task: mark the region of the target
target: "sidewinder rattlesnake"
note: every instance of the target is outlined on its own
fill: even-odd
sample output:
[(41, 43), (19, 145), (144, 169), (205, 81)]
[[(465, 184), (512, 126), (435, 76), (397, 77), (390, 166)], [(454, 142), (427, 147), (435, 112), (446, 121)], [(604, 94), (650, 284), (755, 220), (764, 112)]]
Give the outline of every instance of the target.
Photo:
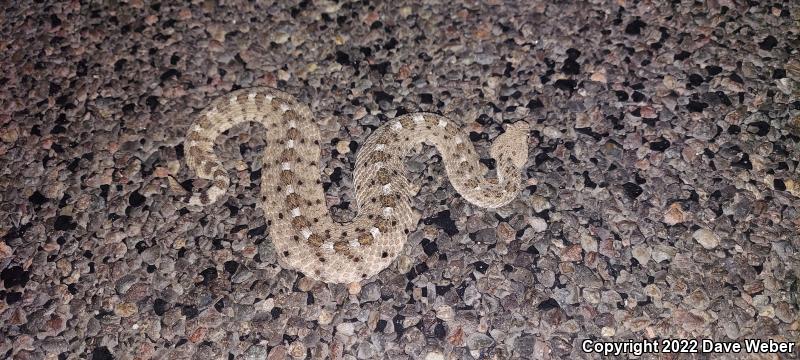
[(267, 143), (263, 160), (261, 198), (270, 234), (281, 267), (297, 270), (312, 278), (331, 283), (351, 283), (373, 276), (390, 265), (401, 251), (409, 231), (415, 228), (419, 219), (412, 210), (410, 200), (414, 187), (403, 174), (405, 159), (413, 147), (421, 142), (433, 145), (440, 152), (449, 179), (455, 190), (471, 203), (484, 208), (496, 208), (511, 202), (521, 190), (521, 170), (528, 158), (528, 123), (521, 121), (507, 125), (505, 132), (495, 139), (489, 153), (496, 160), (497, 178), (485, 178), (476, 150), (451, 120), (439, 115), (428, 113), (405, 114), (382, 125), (371, 134), (357, 154), (354, 175), (357, 215), (350, 223), (335, 223), (329, 216), (320, 175), (320, 130), (313, 121), (309, 108), (290, 95), (275, 89), (262, 87), (237, 90), (216, 99), (200, 112), (189, 131), (185, 145), (186, 163), (200, 178), (211, 180), (212, 185), (203, 191), (187, 196), (188, 205), (207, 205), (213, 203), (226, 192), (230, 182), (227, 172), (214, 151), (214, 141), (221, 134), (236, 124), (251, 121), (261, 123), (266, 129)]

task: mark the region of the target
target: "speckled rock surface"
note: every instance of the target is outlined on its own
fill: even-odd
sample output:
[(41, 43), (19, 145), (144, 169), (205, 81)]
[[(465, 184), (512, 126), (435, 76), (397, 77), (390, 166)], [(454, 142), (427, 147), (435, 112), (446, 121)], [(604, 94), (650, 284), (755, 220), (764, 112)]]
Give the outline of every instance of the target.
[[(134, 0), (101, 6), (76, 2), (4, 4), (0, 19), (0, 356), (18, 359), (234, 359), (427, 359), (596, 358), (580, 349), (582, 339), (613, 340), (683, 337), (729, 340), (752, 338), (800, 341), (800, 197), (800, 7), (798, 3), (727, 0), (659, 2), (653, 1), (526, 2), (515, 7), (499, 2), (372, 2), (288, 1), (275, 5), (197, 0), (182, 7)], [(262, 213), (257, 207), (264, 130), (256, 125), (236, 127), (217, 143), (233, 181), (226, 200), (198, 211), (186, 210), (175, 198), (188, 188), (207, 186), (185, 169), (182, 143), (193, 114), (215, 97), (237, 88), (258, 85), (278, 87), (310, 105), (322, 130), (325, 189), (334, 218), (343, 222), (353, 216), (352, 171), (355, 153), (376, 126), (406, 111), (434, 111), (459, 120), (484, 157), (505, 122), (526, 119), (533, 127), (525, 190), (514, 203), (492, 212), (470, 206), (446, 183), (438, 154), (427, 146), (408, 159), (408, 177), (423, 185), (414, 205), (423, 217), (394, 266), (358, 285), (326, 285), (278, 267)]]

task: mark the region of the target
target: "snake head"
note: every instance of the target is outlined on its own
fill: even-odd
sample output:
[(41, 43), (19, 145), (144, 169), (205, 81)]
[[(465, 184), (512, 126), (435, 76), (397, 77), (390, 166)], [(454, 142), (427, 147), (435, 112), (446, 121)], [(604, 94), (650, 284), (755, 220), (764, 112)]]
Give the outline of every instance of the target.
[(529, 124), (524, 121), (519, 121), (514, 123), (507, 125), (505, 132), (497, 137), (494, 141), (490, 150), (490, 154), (494, 159), (499, 160), (502, 158), (509, 158), (516, 168), (522, 168), (527, 161), (528, 157)]

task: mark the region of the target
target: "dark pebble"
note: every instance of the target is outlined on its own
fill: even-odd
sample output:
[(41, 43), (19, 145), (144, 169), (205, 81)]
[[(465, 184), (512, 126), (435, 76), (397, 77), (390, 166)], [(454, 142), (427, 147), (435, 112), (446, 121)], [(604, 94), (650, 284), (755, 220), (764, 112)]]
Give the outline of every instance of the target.
[(444, 339), (447, 333), (444, 324), (441, 323), (443, 322), (437, 322), (437, 323), (434, 327), (433, 333), (436, 338), (440, 339)]
[(278, 307), (274, 307), (270, 312), (273, 319), (277, 319), (282, 313), (282, 308)]
[(778, 43), (777, 39), (773, 36), (769, 35), (766, 37), (758, 44), (761, 49), (764, 50), (768, 51), (773, 49)]
[(687, 109), (691, 112), (701, 112), (706, 108), (708, 107), (708, 104), (701, 102), (690, 100), (688, 106), (687, 104)]
[(188, 319), (192, 319), (198, 316), (199, 315), (199, 311), (195, 306), (189, 305), (184, 305), (182, 308), (182, 314)]
[(669, 148), (671, 144), (668, 140), (662, 137), (660, 137), (660, 138), (656, 140), (649, 143), (649, 146), (651, 150), (662, 152)]
[(531, 110), (535, 110), (535, 109), (544, 107), (543, 103), (538, 99), (532, 99), (527, 103), (526, 107)]
[(681, 52), (675, 55), (674, 56), (674, 60), (681, 61), (686, 59), (690, 57), (691, 53), (690, 53), (686, 51), (681, 51)]
[(137, 189), (137, 191), (132, 192), (129, 197), (129, 202), (130, 206), (135, 207), (141, 206), (145, 201), (146, 197), (140, 194)]
[(237, 269), (238, 271), (239, 264), (238, 262), (233, 260), (229, 260), (224, 263), (224, 270), (228, 273), (232, 275), (236, 273)]
[(565, 60), (561, 70), (562, 70), (563, 73), (571, 75), (578, 75), (580, 72), (580, 65), (576, 60), (572, 58), (569, 58)]
[(335, 57), (336, 55), (336, 62), (342, 65), (350, 65), (350, 56), (347, 54), (341, 51), (337, 51)]
[(22, 293), (20, 292), (19, 292), (12, 291), (7, 293), (5, 299), (6, 303), (10, 305), (15, 303), (19, 301), (22, 297)]
[(248, 236), (252, 237), (259, 236), (263, 235), (264, 234), (267, 227), (267, 225), (266, 224), (261, 226), (248, 230)]
[(420, 99), (422, 103), (427, 104), (431, 104), (433, 103), (433, 99), (432, 94), (428, 93), (422, 93), (424, 94), (420, 94)]
[(0, 274), (0, 279), (2, 279), (4, 284), (5, 289), (10, 289), (16, 286), (25, 287), (29, 280), (30, 276), (28, 271), (23, 270), (21, 266), (13, 266), (3, 270)]
[(383, 331), (388, 323), (386, 320), (382, 319), (379, 319), (377, 323), (375, 328), (375, 332), (383, 332)]
[(163, 316), (165, 313), (167, 309), (168, 303), (162, 299), (158, 298), (154, 300), (153, 307), (154, 313), (159, 316)]
[(577, 86), (577, 82), (575, 80), (569, 79), (560, 79), (555, 81), (554, 86), (558, 89), (571, 92), (574, 91), (576, 86)]
[(731, 162), (731, 166), (745, 169), (750, 170), (753, 168), (751, 163), (749, 159), (749, 155), (745, 153), (744, 153), (741, 158), (741, 159), (732, 163)]
[(377, 64), (372, 64), (370, 65), (370, 69), (376, 71), (382, 75), (385, 75), (391, 68), (391, 63), (387, 61), (386, 62), (382, 62)]
[(112, 360), (115, 358), (114, 357), (107, 347), (103, 346), (101, 346), (96, 348), (92, 351), (92, 355), (91, 360)]
[(748, 124), (748, 132), (753, 133), (759, 136), (764, 136), (768, 134), (770, 129), (770, 124), (764, 121), (757, 121)]
[(710, 76), (714, 76), (719, 74), (722, 72), (722, 68), (718, 66), (714, 65), (710, 65), (704, 68), (706, 70), (708, 75)]
[(541, 302), (537, 305), (537, 309), (543, 311), (544, 311), (556, 308), (560, 308), (560, 304), (554, 299), (552, 298), (548, 298), (548, 299)]
[(51, 14), (50, 17), (51, 26), (53, 27), (57, 27), (61, 25), (62, 23), (61, 19), (56, 15), (55, 14)]
[(688, 78), (691, 85), (695, 87), (700, 85), (704, 82), (704, 78), (701, 75), (697, 74), (690, 74)]
[(438, 246), (436, 242), (435, 241), (431, 241), (427, 239), (422, 239), (421, 243), (423, 250), (427, 256), (431, 256), (438, 251)]
[(170, 69), (166, 71), (159, 77), (162, 82), (170, 79), (171, 78), (180, 78), (181, 74), (178, 70), (174, 69)]
[(435, 216), (424, 219), (423, 222), (428, 225), (436, 224), (449, 235), (452, 236), (458, 233), (458, 230), (455, 224), (455, 221), (450, 218), (450, 210), (445, 210), (436, 214)]
[(472, 264), (474, 265), (476, 270), (481, 273), (484, 274), (488, 268), (488, 264), (482, 261), (478, 261)]
[(628, 182), (624, 184), (623, 185), (623, 189), (626, 195), (632, 199), (636, 198), (643, 193), (643, 189), (637, 184), (632, 182)]
[(376, 103), (380, 103), (381, 101), (385, 101), (389, 103), (390, 103), (394, 100), (394, 96), (382, 91), (376, 91), (374, 94), (374, 98)]
[(640, 19), (636, 19), (627, 24), (627, 25), (625, 29), (625, 33), (629, 35), (639, 35), (641, 34), (641, 30), (646, 27), (646, 23), (640, 20)]
[(781, 179), (777, 179), (777, 178), (773, 180), (773, 182), (774, 188), (779, 191), (785, 191), (786, 189), (786, 187), (784, 181)]
[(159, 104), (157, 96), (148, 96), (145, 101), (146, 105), (150, 108), (151, 112), (156, 110)]
[(40, 206), (46, 203), (49, 199), (47, 198), (37, 190), (27, 199), (35, 206)]
[(200, 272), (200, 274), (203, 278), (202, 283), (204, 284), (202, 285), (207, 285), (212, 281), (216, 280), (218, 276), (218, 273), (216, 269), (212, 267), (209, 267)]
[(59, 215), (56, 219), (54, 223), (54, 230), (60, 230), (64, 231), (69, 230), (73, 230), (77, 228), (77, 224), (72, 221), (73, 217), (66, 215)]

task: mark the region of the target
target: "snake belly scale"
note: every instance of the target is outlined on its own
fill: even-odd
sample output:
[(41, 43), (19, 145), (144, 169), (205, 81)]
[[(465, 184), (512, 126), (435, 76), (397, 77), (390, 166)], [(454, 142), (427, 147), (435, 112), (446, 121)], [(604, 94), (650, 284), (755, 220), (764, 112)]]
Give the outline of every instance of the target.
[(266, 147), (263, 160), (261, 194), (262, 205), (279, 263), (282, 267), (299, 271), (312, 278), (330, 283), (349, 283), (371, 277), (387, 267), (400, 253), (410, 230), (415, 228), (419, 219), (413, 212), (410, 201), (414, 187), (403, 174), (405, 158), (416, 144), (422, 142), (435, 146), (441, 155), (447, 175), (455, 190), (471, 203), (484, 208), (496, 208), (511, 202), (521, 190), (521, 170), (528, 157), (528, 124), (522, 121), (506, 125), (506, 130), (493, 141), (489, 154), (496, 160), (497, 178), (486, 178), (475, 149), (453, 121), (445, 117), (429, 113), (414, 113), (400, 116), (375, 129), (357, 153), (354, 174), (357, 215), (350, 223), (335, 223), (329, 215), (320, 174), (320, 132), (308, 107), (286, 93), (272, 88), (260, 87), (237, 90), (216, 99), (198, 114), (190, 128), (184, 145), (187, 165), (201, 178), (211, 180), (211, 186), (186, 198), (188, 205), (209, 205), (226, 193), (230, 182), (227, 172), (214, 151), (214, 143), (217, 137), (234, 125), (245, 122), (258, 122), (266, 128)]

